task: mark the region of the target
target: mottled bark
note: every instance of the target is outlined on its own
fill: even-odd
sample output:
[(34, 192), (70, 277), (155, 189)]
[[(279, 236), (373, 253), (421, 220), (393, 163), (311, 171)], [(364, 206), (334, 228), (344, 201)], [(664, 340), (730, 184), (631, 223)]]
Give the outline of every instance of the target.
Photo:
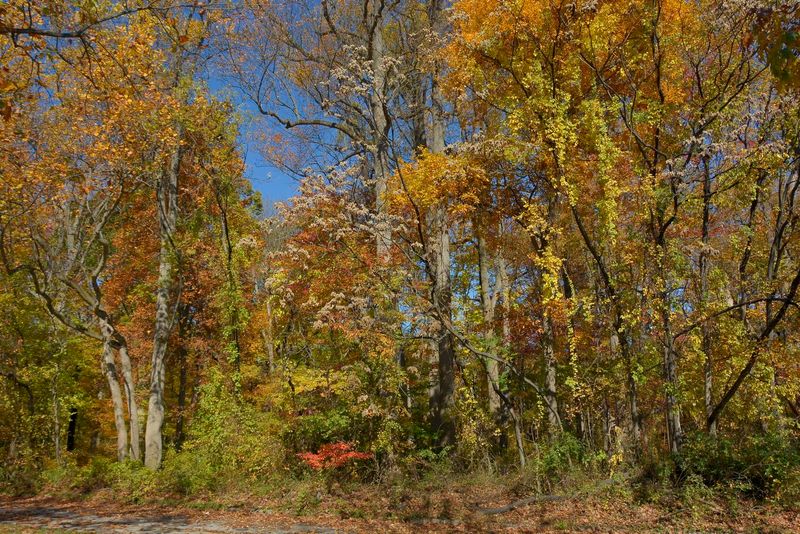
[[(188, 370), (187, 351), (183, 342), (178, 349), (179, 378), (175, 427), (175, 449), (179, 451), (181, 450), (185, 437), (186, 401), (188, 382)], [(182, 340), (186, 340), (186, 324), (188, 320), (187, 307), (183, 305), (179, 307), (180, 309), (178, 323), (178, 338)]]
[(511, 294), (510, 285), (506, 262), (502, 255), (498, 255), (496, 259), (497, 265), (497, 274), (499, 278), (501, 302), (502, 320), (502, 337), (503, 343), (507, 346), (511, 344), (511, 328), (510, 315), (511, 309), (510, 296)]
[[(663, 349), (667, 419), (668, 441), (671, 453), (676, 454), (680, 452), (682, 439), (681, 412), (677, 397), (679, 386), (677, 372), (677, 359), (672, 337), (670, 315), (669, 309), (662, 310), (662, 316), (664, 336), (664, 345)], [(670, 299), (666, 297), (667, 305), (671, 304)]]
[(60, 414), (60, 400), (58, 396), (58, 391), (57, 386), (58, 382), (58, 374), (57, 372), (53, 378), (51, 391), (53, 404), (53, 431), (55, 455), (56, 463), (62, 464), (61, 441)]
[(446, 210), (442, 207), (435, 207), (429, 220), (431, 230), (430, 241), (430, 261), (434, 276), (432, 287), (432, 299), (437, 317), (437, 327), (435, 333), (437, 356), (438, 381), (433, 408), (433, 427), (439, 434), (439, 445), (444, 446), (454, 445), (456, 437), (454, 406), (455, 402), (455, 350), (453, 336), (449, 329), (451, 318), (450, 244)]
[[(455, 416), (454, 410), (455, 400), (455, 347), (454, 338), (451, 332), (451, 306), (452, 294), (450, 268), (450, 237), (447, 207), (445, 203), (439, 203), (431, 208), (427, 217), (428, 237), (428, 260), (432, 273), (431, 287), (432, 301), (437, 321), (436, 332), (438, 383), (433, 410), (433, 427), (439, 434), (439, 446), (454, 446), (456, 439)], [(445, 102), (437, 79), (439, 66), (430, 78), (431, 87), (430, 126), (426, 141), (429, 152), (441, 154), (445, 151)], [(430, 29), (435, 34), (441, 34), (445, 27), (442, 0), (431, 0), (428, 6)]]
[(117, 375), (117, 371), (110, 336), (103, 342), (103, 372), (106, 377), (111, 395), (112, 404), (117, 440), (117, 457), (118, 461), (122, 461), (128, 457), (128, 437), (124, 414), (124, 405), (122, 397), (122, 393)]
[(373, 160), (375, 203), (377, 221), (376, 242), (376, 254), (379, 261), (383, 263), (388, 262), (389, 258), (392, 234), (387, 215), (386, 192), (390, 175), (389, 156), (389, 139), (390, 123), (386, 105), (387, 72), (383, 34), (383, 5), (372, 2), (367, 2), (371, 11), (369, 49), (369, 56), (372, 72), (372, 89), (370, 95), (370, 109), (373, 122), (372, 143), (371, 150)]
[[(156, 186), (157, 212), (160, 237), (159, 274), (156, 298), (156, 314), (150, 378), (150, 389), (145, 437), (145, 465), (151, 469), (157, 469), (161, 464), (163, 452), (162, 430), (165, 416), (164, 395), (165, 371), (164, 361), (172, 328), (176, 287), (175, 276), (177, 250), (174, 246), (178, 212), (178, 179), (182, 150), (179, 144), (174, 150), (167, 169), (163, 171)], [(182, 129), (177, 138), (182, 139)]]
[[(488, 340), (494, 335), (493, 324), (497, 299), (497, 289), (492, 293), (489, 276), (489, 255), (482, 229), (478, 228), (476, 232), (479, 270), (480, 294), (484, 325), (484, 333)], [(501, 400), (496, 390), (499, 386), (499, 365), (497, 361), (489, 359), (486, 363), (488, 402), (489, 413), (498, 418), (500, 414)], [(502, 278), (497, 274), (498, 284)]]
[(132, 460), (141, 461), (140, 438), (140, 432), (138, 412), (138, 407), (136, 398), (135, 385), (130, 358), (126, 341), (118, 334), (115, 340), (118, 345), (118, 351), (127, 401), (129, 418), (130, 438), (130, 453)]
[(558, 410), (555, 355), (554, 346), (554, 335), (552, 325), (552, 321), (547, 311), (542, 318), (542, 343), (545, 374), (545, 400), (547, 407), (547, 412), (549, 427), (549, 432), (553, 435), (559, 433), (562, 429), (562, 425)]
[(268, 357), (268, 365), (269, 373), (273, 374), (275, 370), (275, 350), (274, 341), (273, 318), (270, 293), (268, 293), (266, 300), (267, 323), (265, 331), (265, 341)]
[(610, 342), (611, 350), (614, 355), (619, 354), (624, 362), (625, 367), (627, 391), (628, 411), (630, 423), (630, 430), (635, 447), (638, 451), (641, 445), (642, 432), (641, 419), (639, 411), (638, 392), (638, 388), (636, 376), (635, 364), (632, 357), (630, 344), (627, 335), (624, 330), (621, 337), (616, 331), (611, 333)]

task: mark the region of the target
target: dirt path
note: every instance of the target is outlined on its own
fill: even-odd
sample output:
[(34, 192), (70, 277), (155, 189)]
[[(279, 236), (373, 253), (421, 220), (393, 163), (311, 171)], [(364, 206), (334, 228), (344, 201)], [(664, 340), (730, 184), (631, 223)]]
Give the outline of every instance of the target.
[(200, 517), (179, 512), (173, 513), (156, 511), (140, 513), (112, 513), (90, 509), (84, 509), (79, 505), (69, 505), (2, 502), (0, 506), (0, 533), (21, 532), (86, 532), (132, 534), (137, 533), (216, 533), (220, 534), (281, 533), (333, 533), (342, 531), (334, 528), (318, 525), (298, 523), (292, 524), (261, 524), (253, 526), (243, 526), (223, 520), (205, 520)]
[[(705, 532), (729, 532), (800, 533), (800, 512), (780, 509), (773, 506), (742, 502), (740, 511), (733, 513), (717, 502), (704, 503), (705, 508), (687, 509), (678, 503), (672, 506), (630, 503), (620, 499), (538, 502), (505, 511), (495, 515), (469, 514), (463, 511), (449, 519), (441, 519), (441, 510), (418, 508), (423, 514), (390, 519), (376, 507), (366, 508), (367, 500), (356, 501), (365, 509), (360, 517), (343, 518), (338, 514), (320, 509), (312, 516), (299, 517), (272, 507), (266, 502), (251, 502), (210, 510), (197, 508), (208, 504), (197, 500), (187, 504), (121, 504), (108, 499), (94, 498), (78, 501), (63, 501), (50, 497), (16, 499), (0, 497), (0, 534), (67, 533), (87, 532), (121, 534), (148, 533), (212, 533), (216, 534), (285, 533), (354, 533), (381, 534), (503, 532), (524, 533), (565, 532), (584, 533)], [(379, 501), (385, 509), (389, 504)]]

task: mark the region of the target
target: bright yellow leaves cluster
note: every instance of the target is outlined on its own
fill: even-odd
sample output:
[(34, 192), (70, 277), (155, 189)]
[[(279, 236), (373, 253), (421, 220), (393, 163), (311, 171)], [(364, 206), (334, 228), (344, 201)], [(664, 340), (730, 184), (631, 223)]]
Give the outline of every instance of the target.
[(420, 211), (442, 204), (447, 205), (450, 212), (455, 215), (466, 215), (479, 208), (481, 200), (485, 193), (489, 183), (489, 178), (485, 169), (473, 158), (467, 155), (451, 155), (440, 153), (433, 153), (426, 149), (421, 149), (414, 161), (400, 166), (394, 178), (393, 201), (399, 205), (414, 204)]

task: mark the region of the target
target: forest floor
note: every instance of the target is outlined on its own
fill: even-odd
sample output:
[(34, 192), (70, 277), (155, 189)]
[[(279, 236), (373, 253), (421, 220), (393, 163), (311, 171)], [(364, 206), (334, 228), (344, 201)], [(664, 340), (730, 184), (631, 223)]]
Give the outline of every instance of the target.
[(364, 485), (312, 496), (310, 502), (306, 490), (288, 489), (279, 496), (263, 497), (236, 495), (209, 495), (203, 499), (151, 499), (143, 504), (123, 504), (107, 489), (77, 499), (60, 497), (0, 498), (0, 534), (44, 532), (175, 533), (183, 532), (232, 534), (236, 533), (363, 532), (373, 533), (408, 532), (752, 532), (767, 533), (800, 532), (800, 512), (748, 501), (705, 496), (691, 500), (661, 497), (649, 503), (637, 503), (630, 495), (620, 491), (570, 498), (521, 498), (488, 486), (466, 486), (460, 485), (402, 488)]
[(202, 510), (189, 506), (171, 506), (157, 505), (137, 506), (90, 502), (64, 502), (37, 498), (33, 499), (0, 501), (0, 533), (70, 532), (147, 533), (210, 533), (227, 534), (242, 533), (425, 532), (671, 532), (683, 531), (704, 532), (800, 532), (800, 516), (767, 508), (752, 509), (737, 518), (710, 515), (705, 517), (671, 514), (650, 506), (628, 507), (596, 502), (562, 502), (538, 503), (509, 513), (502, 517), (476, 517), (460, 519), (420, 518), (413, 520), (395, 520), (356, 518), (343, 518), (324, 513), (313, 517), (302, 517), (252, 509), (220, 510)]

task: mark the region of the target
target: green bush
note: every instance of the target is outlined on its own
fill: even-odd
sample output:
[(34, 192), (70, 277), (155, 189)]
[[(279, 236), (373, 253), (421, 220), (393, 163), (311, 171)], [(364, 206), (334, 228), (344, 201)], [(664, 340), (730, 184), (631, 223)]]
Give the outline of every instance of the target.
[(353, 432), (353, 421), (350, 415), (342, 408), (337, 408), (318, 413), (302, 416), (297, 418), (290, 433), (286, 435), (287, 440), (299, 451), (314, 451), (324, 444), (339, 441), (350, 441), (354, 439)]
[(162, 479), (167, 490), (183, 495), (191, 495), (206, 491), (213, 491), (216, 487), (220, 476), (219, 469), (215, 467), (214, 462), (207, 458), (199, 451), (190, 453), (185, 450), (179, 453), (171, 451), (166, 455), (163, 468)]
[(116, 495), (122, 497), (126, 500), (135, 503), (140, 503), (155, 492), (159, 487), (159, 473), (147, 469), (140, 462), (130, 461), (112, 463), (103, 474), (102, 482), (113, 490)]
[(260, 412), (228, 391), (220, 374), (214, 374), (202, 391), (197, 413), (191, 423), (188, 438), (180, 452), (171, 452), (167, 454), (163, 465), (162, 482), (167, 490), (186, 495), (219, 489), (224, 486), (235, 484), (249, 484), (255, 480), (264, 480), (275, 475), (283, 464), (286, 455), (279, 439), (281, 425), (269, 415)]
[(34, 494), (40, 490), (42, 469), (38, 462), (32, 461), (24, 457), (19, 457), (12, 460), (6, 460), (4, 464), (0, 466), (0, 494), (18, 496)]
[(707, 486), (713, 486), (723, 484), (736, 486), (750, 496), (761, 499), (793, 495), (799, 491), (798, 484), (800, 477), (800, 451), (797, 443), (786, 435), (774, 434), (760, 434), (749, 436), (735, 443), (727, 438), (712, 439), (707, 434), (696, 434), (688, 438), (678, 461), (678, 473), (683, 479), (693, 476), (699, 476)]
[(596, 469), (604, 461), (605, 455), (590, 450), (574, 436), (568, 433), (562, 433), (550, 439), (535, 443), (532, 451), (528, 451), (526, 467), (521, 470), (518, 485), (526, 491), (532, 490), (549, 492), (570, 479), (582, 478)]
[(66, 457), (61, 464), (52, 464), (41, 471), (40, 477), (40, 484), (47, 493), (64, 495), (74, 493), (87, 493), (103, 487), (111, 487), (114, 478), (112, 473), (116, 465), (112, 460), (102, 457), (95, 457), (87, 464), (83, 466), (78, 466), (73, 457)]
[(540, 457), (541, 466), (545, 474), (551, 478), (555, 478), (566, 469), (572, 467), (574, 462), (583, 464), (584, 447), (576, 437), (569, 433), (563, 432), (555, 439), (542, 445), (542, 451)]

